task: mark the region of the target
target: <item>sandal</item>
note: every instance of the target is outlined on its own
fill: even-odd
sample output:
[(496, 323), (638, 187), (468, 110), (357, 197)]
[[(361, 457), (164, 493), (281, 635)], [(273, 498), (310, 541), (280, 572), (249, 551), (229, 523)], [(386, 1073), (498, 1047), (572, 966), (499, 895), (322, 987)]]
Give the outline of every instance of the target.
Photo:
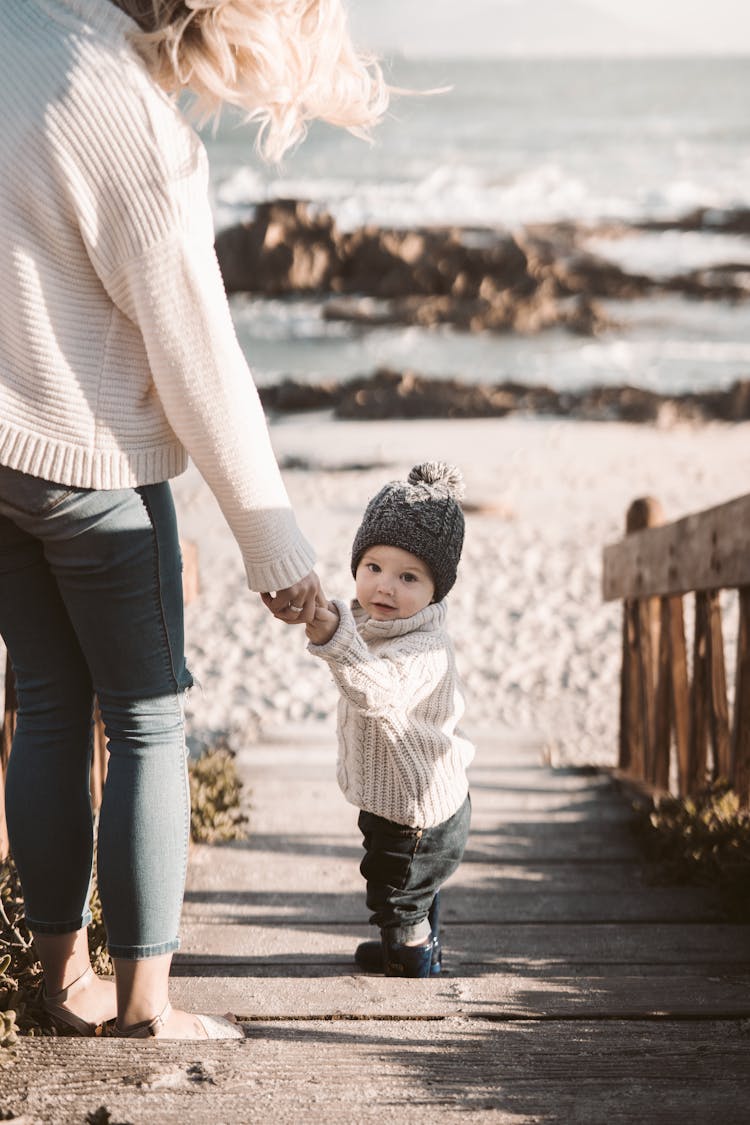
[[(163, 1032), (172, 1010), (169, 1000), (162, 1011), (150, 1020), (146, 1020), (132, 1025), (124, 1029), (117, 1028), (116, 1033), (119, 1037), (128, 1038), (147, 1038), (152, 1037), (165, 1038)], [(244, 1033), (237, 1023), (225, 1018), (199, 1014), (194, 1017), (199, 1021), (206, 1033), (206, 1039), (244, 1039)]]
[(89, 965), (87, 969), (69, 985), (55, 994), (48, 996), (45, 989), (42, 994), (42, 1005), (45, 1011), (52, 1019), (54, 1023), (62, 1025), (66, 1029), (73, 1029), (80, 1035), (89, 1037), (102, 1035), (105, 1025), (113, 1021), (101, 1021), (97, 1023), (88, 1021), (72, 1012), (66, 1005), (69, 1000), (89, 986), (94, 975), (93, 968)]

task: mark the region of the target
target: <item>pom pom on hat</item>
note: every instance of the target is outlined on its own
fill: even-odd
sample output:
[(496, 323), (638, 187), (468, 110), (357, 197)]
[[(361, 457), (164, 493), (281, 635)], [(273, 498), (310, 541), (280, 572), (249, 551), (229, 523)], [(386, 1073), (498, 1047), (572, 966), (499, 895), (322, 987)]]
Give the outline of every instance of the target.
[(464, 519), (460, 504), (464, 494), (464, 482), (460, 470), (455, 466), (435, 461), (416, 465), (411, 471), (407, 481), (395, 481), (385, 485), (369, 503), (353, 543), (351, 567), (354, 576), (363, 553), (369, 548), (380, 544), (398, 547), (415, 555), (428, 565), (435, 585), (434, 601), (441, 601), (454, 585), (464, 537)]
[(466, 493), (462, 474), (458, 468), (445, 462), (432, 461), (423, 463), (414, 467), (409, 474), (408, 483), (413, 484), (423, 483), (428, 485), (441, 486), (457, 501), (461, 501)]

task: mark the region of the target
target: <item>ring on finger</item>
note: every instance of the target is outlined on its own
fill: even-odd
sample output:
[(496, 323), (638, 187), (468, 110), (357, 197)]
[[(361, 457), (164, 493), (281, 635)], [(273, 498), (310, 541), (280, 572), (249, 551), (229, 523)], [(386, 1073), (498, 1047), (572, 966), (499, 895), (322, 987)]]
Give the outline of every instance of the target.
[(296, 613), (301, 613), (304, 607), (297, 606), (292, 604), (290, 604), (287, 608), (292, 611)]

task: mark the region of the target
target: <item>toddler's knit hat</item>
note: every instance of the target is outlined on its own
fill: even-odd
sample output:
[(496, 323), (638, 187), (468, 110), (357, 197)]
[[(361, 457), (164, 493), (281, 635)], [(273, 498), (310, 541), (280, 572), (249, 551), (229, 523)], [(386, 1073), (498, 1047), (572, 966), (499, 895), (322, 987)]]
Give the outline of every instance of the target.
[(385, 485), (369, 503), (353, 544), (351, 561), (352, 575), (356, 574), (361, 557), (368, 548), (381, 544), (398, 547), (415, 555), (428, 565), (435, 585), (434, 601), (441, 601), (454, 585), (464, 537), (464, 518), (460, 503), (465, 491), (460, 470), (444, 462), (426, 462), (413, 467), (407, 481), (394, 481)]

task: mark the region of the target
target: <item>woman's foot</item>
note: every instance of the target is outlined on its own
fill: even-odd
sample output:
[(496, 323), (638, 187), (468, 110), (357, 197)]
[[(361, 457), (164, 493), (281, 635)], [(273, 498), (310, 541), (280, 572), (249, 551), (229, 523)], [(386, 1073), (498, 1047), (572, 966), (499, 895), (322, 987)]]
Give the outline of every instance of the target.
[(122, 1027), (116, 1026), (115, 1035), (127, 1038), (153, 1038), (183, 1040), (228, 1038), (237, 1039), (245, 1038), (242, 1030), (234, 1019), (194, 1014), (172, 1008), (168, 1002), (163, 1010), (152, 1019)]
[(115, 1019), (117, 1008), (117, 1001), (114, 979), (97, 977), (90, 965), (81, 975), (70, 982), (59, 991), (53, 994), (44, 993), (42, 1002), (45, 1010), (55, 1023), (84, 1035), (95, 1035), (103, 1025)]

